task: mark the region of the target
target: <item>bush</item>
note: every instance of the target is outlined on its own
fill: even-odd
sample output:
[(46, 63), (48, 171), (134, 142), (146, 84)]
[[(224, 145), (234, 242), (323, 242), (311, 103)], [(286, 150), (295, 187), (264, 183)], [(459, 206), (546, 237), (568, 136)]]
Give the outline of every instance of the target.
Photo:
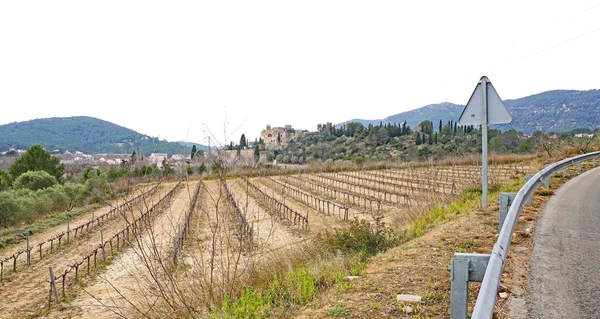
[(8, 192), (0, 192), (0, 227), (7, 227), (12, 226), (16, 224), (16, 214), (19, 209), (19, 205), (17, 200), (12, 192), (6, 191)]
[(384, 225), (377, 225), (373, 226), (364, 220), (354, 220), (349, 229), (343, 230), (339, 230), (333, 233), (327, 233), (319, 238), (324, 244), (328, 248), (334, 252), (339, 251), (346, 255), (358, 255), (364, 257), (372, 256), (393, 246), (393, 241), (387, 238)]
[(52, 186), (58, 183), (55, 177), (44, 171), (28, 171), (28, 172), (21, 174), (15, 181), (13, 185), (14, 189), (22, 189), (37, 190), (47, 188)]

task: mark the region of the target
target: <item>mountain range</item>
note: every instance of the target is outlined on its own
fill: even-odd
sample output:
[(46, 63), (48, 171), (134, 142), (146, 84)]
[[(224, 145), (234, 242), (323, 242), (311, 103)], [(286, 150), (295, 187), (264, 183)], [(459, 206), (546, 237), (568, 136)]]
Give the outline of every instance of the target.
[[(530, 134), (537, 129), (546, 132), (563, 132), (572, 130), (576, 128), (587, 128), (593, 130), (600, 128), (600, 90), (595, 89), (586, 91), (568, 90), (553, 90), (513, 100), (503, 100), (513, 118), (512, 124), (493, 125), (490, 127), (504, 130), (513, 129)], [(462, 105), (446, 102), (424, 106), (413, 110), (392, 115), (382, 119), (369, 120), (361, 119), (353, 119), (336, 125), (339, 126), (352, 122), (359, 122), (366, 126), (370, 124), (377, 125), (381, 122), (385, 124), (390, 123), (401, 123), (406, 121), (409, 126), (414, 127), (424, 120), (431, 120), (436, 128), (440, 119), (444, 124), (450, 121), (457, 121), (465, 105)]]
[(39, 144), (49, 151), (79, 151), (89, 154), (107, 153), (130, 154), (135, 151), (146, 156), (154, 152), (158, 152), (171, 154), (184, 152), (184, 146), (189, 152), (193, 144), (199, 149), (208, 149), (204, 145), (180, 142), (170, 142), (139, 133), (133, 130), (97, 118), (81, 116), (61, 118), (46, 118), (0, 125), (0, 151), (4, 151), (10, 148), (26, 149), (35, 144)]

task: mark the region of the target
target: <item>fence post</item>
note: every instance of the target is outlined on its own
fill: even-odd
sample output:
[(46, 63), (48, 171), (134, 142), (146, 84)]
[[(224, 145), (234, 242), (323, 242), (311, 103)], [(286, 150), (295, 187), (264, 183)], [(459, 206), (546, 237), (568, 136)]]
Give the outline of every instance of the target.
[(70, 235), (70, 227), (69, 223), (70, 219), (70, 215), (71, 214), (67, 213), (67, 221), (66, 238), (66, 244), (68, 247)]
[(26, 233), (26, 261), (28, 267), (30, 264), (30, 253), (29, 236), (29, 229)]
[(178, 254), (181, 255), (182, 250), (181, 233), (181, 224), (179, 224), (178, 227)]
[(175, 238), (173, 238), (173, 259), (174, 265), (177, 265), (177, 239)]
[(56, 302), (59, 302), (59, 299), (55, 281), (55, 276), (54, 278), (52, 267), (49, 267), (50, 284), (51, 288), (56, 300)]
[(103, 231), (101, 228), (101, 244), (102, 260), (104, 264), (105, 261), (105, 253), (104, 244), (103, 235)]

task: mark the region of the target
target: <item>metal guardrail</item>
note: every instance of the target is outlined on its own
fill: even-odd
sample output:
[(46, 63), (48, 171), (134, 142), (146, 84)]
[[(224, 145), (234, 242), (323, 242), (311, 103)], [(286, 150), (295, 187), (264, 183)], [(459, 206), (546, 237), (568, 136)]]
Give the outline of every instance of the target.
[[(581, 169), (581, 162), (592, 159), (594, 167), (596, 163), (596, 158), (600, 156), (600, 152), (593, 152), (587, 154), (571, 157), (550, 165), (531, 177), (521, 189), (516, 193), (501, 229), (496, 243), (490, 255), (472, 254), (463, 255), (476, 255), (472, 259), (468, 256), (459, 256), (455, 264), (460, 264), (463, 257), (471, 260), (466, 262), (466, 275), (459, 267), (453, 268), (451, 275), (453, 280), (452, 284), (455, 285), (454, 276), (459, 276), (467, 281), (479, 281), (477, 280), (468, 280), (474, 275), (469, 273), (479, 272), (481, 267), (477, 267), (478, 261), (489, 256), (489, 261), (485, 267), (485, 272), (474, 310), (471, 318), (482, 319), (492, 318), (496, 298), (509, 248), (519, 216), (524, 206), (540, 185), (544, 184), (548, 185), (551, 176), (575, 164), (580, 164), (579, 169)], [(466, 310), (466, 300), (458, 300), (454, 300), (455, 289), (453, 289), (451, 318), (467, 317)], [(456, 280), (458, 288), (466, 288), (463, 282)], [(457, 309), (460, 314), (453, 312)], [(458, 297), (462, 295), (457, 292)]]

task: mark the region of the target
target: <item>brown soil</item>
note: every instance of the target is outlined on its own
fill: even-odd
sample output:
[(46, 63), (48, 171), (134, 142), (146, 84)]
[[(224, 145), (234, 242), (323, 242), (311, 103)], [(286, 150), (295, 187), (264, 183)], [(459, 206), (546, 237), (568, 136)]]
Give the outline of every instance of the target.
[[(124, 224), (124, 217), (118, 217), (104, 223), (98, 228), (77, 238), (68, 247), (64, 247), (53, 254), (45, 256), (42, 260), (34, 263), (28, 268), (20, 270), (13, 274), (0, 285), (0, 302), (4, 314), (8, 314), (6, 318), (21, 318), (31, 316), (39, 313), (46, 307), (49, 293), (49, 278), (48, 267), (53, 267), (54, 276), (58, 276), (72, 264), (95, 249), (100, 244), (100, 229), (103, 230), (105, 238), (108, 238), (123, 228)], [(40, 233), (40, 237), (51, 235), (53, 230), (48, 230)], [(57, 283), (57, 287), (61, 293), (62, 283)], [(140, 207), (133, 211), (141, 211)]]
[[(152, 285), (153, 277), (150, 272), (154, 273), (162, 267), (160, 261), (168, 260), (173, 251), (173, 239), (183, 221), (185, 213), (189, 211), (189, 206), (197, 181), (189, 183), (188, 187), (179, 190), (171, 201), (170, 206), (162, 211), (154, 220), (139, 236), (132, 240), (133, 245), (120, 252), (103, 273), (97, 276), (85, 287), (81, 289), (73, 302), (63, 310), (53, 311), (50, 317), (59, 318), (95, 318), (136, 317), (145, 311), (140, 305), (140, 300), (147, 300), (152, 294), (148, 293)], [(166, 188), (171, 189), (177, 183), (168, 183)]]

